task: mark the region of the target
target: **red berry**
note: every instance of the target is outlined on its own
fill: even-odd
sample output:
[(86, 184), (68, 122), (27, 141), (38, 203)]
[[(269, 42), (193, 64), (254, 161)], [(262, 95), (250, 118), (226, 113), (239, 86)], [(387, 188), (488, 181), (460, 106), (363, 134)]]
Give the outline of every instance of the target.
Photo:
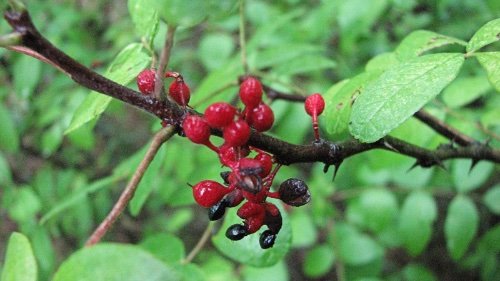
[(236, 113), (236, 109), (228, 103), (222, 102), (218, 102), (209, 106), (204, 112), (204, 116), (208, 124), (212, 127), (217, 128), (224, 127), (230, 124), (233, 120)]
[(250, 108), (254, 108), (258, 106), (262, 99), (262, 86), (259, 80), (254, 77), (248, 76), (241, 84), (239, 94), (240, 98), (244, 105)]
[(172, 99), (177, 103), (180, 105), (184, 106), (188, 104), (190, 99), (190, 90), (188, 86), (186, 85), (182, 79), (175, 79), (171, 84), (169, 88), (169, 94)]
[(201, 206), (208, 208), (214, 205), (220, 201), (224, 196), (224, 195), (228, 193), (228, 189), (221, 184), (217, 182), (209, 180), (204, 180), (193, 186), (193, 196), (196, 202)]
[(322, 97), (318, 92), (307, 97), (305, 101), (305, 109), (307, 114), (311, 116), (317, 116), (321, 114), (323, 112), (325, 105), (324, 99)]
[(241, 158), (239, 161), (239, 170), (241, 175), (256, 175), (262, 172), (264, 170), (260, 161), (256, 159), (246, 158)]
[(237, 215), (241, 218), (245, 220), (245, 225), (247, 229), (247, 234), (253, 233), (259, 230), (264, 223), (265, 215), (265, 208), (262, 204), (258, 203), (247, 202), (241, 206), (237, 212)]
[(238, 152), (235, 148), (235, 147), (226, 143), (219, 148), (219, 157), (222, 164), (226, 166), (231, 167), (236, 164), (237, 159), (239, 159), (239, 157), (245, 157), (249, 155), (250, 151), (248, 147), (246, 146), (240, 147), (239, 152), (239, 156), (238, 158), (237, 152)]
[(194, 115), (189, 115), (183, 120), (182, 127), (186, 136), (193, 142), (199, 144), (205, 144), (209, 143), (210, 132), (210, 128), (207, 122), (201, 117)]
[(226, 144), (233, 146), (242, 146), (246, 144), (250, 136), (251, 131), (249, 126), (246, 121), (242, 120), (237, 121), (233, 122), (224, 128), (223, 135)]
[(261, 132), (269, 130), (272, 126), (274, 122), (274, 115), (272, 109), (267, 105), (263, 103), (261, 103), (251, 111), (250, 112), (247, 118), (248, 124), (257, 130), (257, 131)]
[(272, 156), (266, 153), (260, 153), (254, 158), (257, 160), (261, 163), (262, 171), (259, 175), (263, 178), (270, 174), (273, 164)]
[(136, 79), (137, 85), (139, 90), (142, 94), (147, 95), (152, 94), (154, 91), (156, 78), (156, 74), (154, 69), (145, 69), (139, 73)]

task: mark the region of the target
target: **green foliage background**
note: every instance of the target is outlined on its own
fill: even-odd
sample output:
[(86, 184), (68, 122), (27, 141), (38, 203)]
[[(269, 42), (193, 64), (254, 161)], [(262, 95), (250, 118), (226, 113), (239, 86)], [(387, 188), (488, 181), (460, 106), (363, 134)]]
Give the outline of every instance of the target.
[[(206, 211), (194, 204), (188, 183), (219, 178), (220, 165), (213, 153), (176, 136), (161, 148), (128, 209), (105, 239), (111, 242), (86, 250), (80, 250), (93, 229), (104, 218), (145, 152), (150, 137), (160, 126), (158, 120), (127, 105), (82, 88), (50, 66), (23, 55), (0, 49), (0, 237), (1, 280), (308, 280), (334, 280), (340, 270), (350, 280), (500, 280), (500, 167), (482, 161), (469, 173), (470, 160), (446, 161), (445, 168), (409, 169), (415, 160), (389, 152), (371, 151), (344, 161), (334, 182), (321, 165), (293, 165), (280, 171), (276, 183), (291, 177), (305, 178), (314, 198), (309, 205), (286, 211), (285, 226), (275, 247), (263, 253), (250, 238), (236, 244), (222, 237), (225, 227), (215, 223), (213, 239), (190, 264), (181, 263), (208, 225)], [(500, 124), (499, 67), (499, 42), (484, 46), (470, 38), (486, 23), (500, 17), (500, 2), (492, 0), (403, 1), (399, 0), (265, 1), (251, 0), (246, 3), (248, 62), (253, 73), (260, 75), (265, 83), (283, 91), (323, 92), (329, 106), (320, 122), (325, 137), (334, 141), (349, 138), (349, 132), (365, 140), (378, 139), (382, 131), (429, 149), (447, 141), (417, 120), (379, 115), (385, 127), (370, 133), (366, 130), (363, 106), (349, 108), (353, 92), (362, 89), (385, 98), (376, 86), (390, 83), (388, 71), (413, 74), (412, 60), (423, 52), (435, 53), (429, 63), (450, 60), (459, 67), (438, 69), (440, 74), (454, 76), (435, 85), (426, 76), (409, 86), (414, 100), (420, 95), (428, 111), (478, 140), (491, 139), (491, 146), (499, 147)], [(161, 49), (167, 25), (157, 19), (180, 25), (169, 67), (183, 74), (193, 93), (191, 105), (200, 112), (214, 100), (232, 100), (238, 88), (229, 86), (243, 73), (238, 46), (239, 15), (237, 1), (185, 1), (165, 0), (95, 1), (32, 1), (25, 1), (37, 27), (51, 41), (79, 61), (118, 82), (134, 87), (134, 75), (150, 64), (151, 48)], [(292, 143), (308, 143), (312, 138), (310, 122), (301, 105), (278, 101), (271, 103), (277, 119), (271, 133)], [(393, 104), (404, 116), (414, 114), (402, 107), (396, 90)], [(11, 31), (6, 22), (0, 20), (0, 35)], [(475, 51), (478, 58), (448, 55)], [(227, 226), (238, 219), (231, 213), (223, 224)], [(178, 7), (177, 14), (161, 7)]]

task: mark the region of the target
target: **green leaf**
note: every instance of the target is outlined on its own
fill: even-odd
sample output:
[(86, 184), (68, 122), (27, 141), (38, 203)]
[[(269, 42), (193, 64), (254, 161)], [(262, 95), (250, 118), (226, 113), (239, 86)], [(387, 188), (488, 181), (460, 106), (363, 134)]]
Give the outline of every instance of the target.
[(325, 124), (327, 132), (331, 135), (332, 138), (341, 138), (348, 129), (348, 124), (352, 109), (352, 105), (355, 99), (364, 91), (367, 84), (380, 76), (381, 71), (374, 71), (372, 72), (364, 72), (347, 81), (335, 85), (327, 91), (325, 95), (326, 109), (324, 116), (325, 122), (321, 122), (321, 124)]
[(148, 237), (141, 242), (139, 246), (152, 254), (157, 258), (161, 260), (167, 264), (176, 264), (180, 263), (185, 256), (185, 250), (183, 242), (177, 237), (173, 235), (164, 233), (158, 233)]
[(15, 89), (19, 97), (23, 99), (27, 99), (31, 96), (40, 80), (42, 71), (42, 63), (34, 58), (29, 56), (23, 55), (18, 58), (15, 63), (13, 69), (13, 75)]
[[(136, 43), (132, 43), (125, 47), (116, 57), (107, 70), (105, 76), (117, 83), (125, 85), (132, 81), (150, 62), (150, 57), (143, 51), (142, 44)], [(85, 99), (75, 112), (68, 128), (66, 129), (65, 134), (67, 134), (89, 122), (99, 117), (105, 111), (112, 99), (111, 97), (92, 91)]]
[(486, 71), (488, 75), (488, 78), (490, 82), (499, 93), (500, 91), (500, 52), (486, 52), (482, 53), (476, 53), (475, 56)]
[(369, 264), (382, 256), (384, 251), (382, 247), (374, 240), (369, 236), (359, 232), (353, 228), (347, 227), (341, 227), (341, 225), (337, 223), (337, 232), (338, 254), (340, 259), (345, 262), (345, 264), (352, 266), (359, 266)]
[(497, 19), (490, 21), (480, 28), (473, 36), (468, 43), (466, 49), (468, 53), (474, 52), (483, 47), (496, 41), (500, 40), (500, 19)]
[(352, 109), (350, 131), (353, 136), (363, 142), (373, 142), (383, 137), (406, 120), (433, 98), (440, 93), (443, 88), (455, 78), (464, 60), (463, 55), (455, 53), (451, 54), (435, 54), (419, 57), (403, 63), (385, 72), (377, 79), (368, 85), (363, 93), (355, 102)]
[(497, 185), (490, 189), (489, 189), (483, 197), (483, 201), (486, 206), (488, 207), (491, 212), (497, 215), (500, 215), (500, 185)]
[(263, 268), (259, 268), (247, 266), (243, 267), (242, 274), (245, 281), (263, 280), (284, 281), (290, 280), (287, 266), (282, 260), (276, 264), (272, 266)]
[(360, 206), (363, 211), (363, 216), (365, 224), (369, 229), (378, 232), (383, 230), (392, 224), (398, 213), (398, 206), (397, 201), (393, 193), (383, 189), (372, 189), (363, 192), (359, 199)]
[(38, 268), (32, 248), (28, 239), (21, 233), (14, 232), (10, 236), (7, 247), (4, 265), (1, 272), (1, 281), (36, 281)]
[(0, 150), (6, 151), (14, 153), (18, 151), (20, 145), (19, 134), (16, 128), (16, 125), (8, 109), (0, 102)]
[(444, 230), (447, 244), (447, 248), (451, 256), (454, 260), (458, 260), (464, 255), (477, 231), (479, 222), (479, 215), (476, 207), (469, 197), (462, 195), (457, 195), (452, 201), (449, 206), (447, 216), (445, 221)]
[(12, 175), (11, 170), (9, 166), (9, 164), (1, 152), (0, 154), (0, 186), (6, 187), (4, 186), (6, 186), (12, 182)]
[(31, 186), (25, 186), (16, 190), (12, 199), (12, 202), (9, 202), (9, 206), (8, 210), (10, 217), (20, 224), (33, 220), (38, 212), (39, 212), (42, 206), (40, 199), (34, 191)]
[(312, 217), (303, 209), (294, 209), (290, 214), (290, 222), (292, 230), (292, 247), (304, 247), (313, 245), (316, 240), (317, 235), (317, 231), (312, 220)]
[(430, 240), (432, 233), (432, 225), (437, 216), (437, 208), (434, 199), (429, 194), (422, 192), (416, 191), (408, 195), (403, 204), (399, 220), (399, 233), (404, 246), (412, 256), (416, 256), (424, 250)]
[(429, 31), (423, 30), (418, 30), (411, 33), (403, 39), (395, 51), (397, 58), (401, 61), (406, 61), (413, 58), (420, 56), (427, 51), (443, 46), (451, 44), (459, 44), (464, 46), (467, 44), (466, 42), (452, 37), (446, 36)]
[(314, 278), (323, 276), (325, 274), (329, 271), (334, 263), (335, 259), (333, 248), (327, 244), (318, 245), (308, 251), (304, 259), (303, 266), (303, 270), (306, 276)]
[(168, 25), (184, 27), (188, 28), (198, 24), (206, 18), (209, 14), (209, 10), (208, 1), (202, 0), (192, 0), (188, 1), (182, 0), (150, 0), (158, 12), (162, 20), (164, 20)]
[(274, 73), (284, 75), (294, 75), (304, 73), (309, 73), (314, 71), (318, 71), (324, 69), (333, 68), (337, 65), (334, 61), (322, 55), (317, 55), (311, 54), (294, 58), (275, 67), (274, 68)]
[(432, 271), (421, 265), (415, 264), (408, 264), (402, 271), (403, 276), (405, 281), (437, 281), (437, 279), (433, 273)]
[(380, 71), (384, 71), (400, 63), (400, 62), (394, 52), (391, 52), (387, 53), (383, 53), (376, 56), (369, 60), (365, 67), (365, 71), (368, 72)]
[(283, 224), (281, 229), (277, 236), (274, 246), (269, 249), (261, 249), (259, 242), (260, 235), (266, 228), (265, 226), (259, 231), (245, 237), (241, 240), (237, 241), (233, 241), (227, 238), (225, 235), (226, 230), (232, 225), (237, 223), (241, 224), (242, 220), (236, 215), (236, 210), (232, 209), (229, 210), (225, 217), (224, 222), (217, 234), (212, 237), (212, 241), (215, 247), (221, 252), (228, 257), (243, 264), (258, 267), (264, 267), (274, 265), (284, 257), (290, 248), (291, 240), (291, 229), (287, 215), (280, 203), (274, 200), (269, 200), (279, 208), (283, 219)]
[(204, 36), (200, 43), (198, 51), (198, 55), (200, 59), (203, 64), (208, 70), (212, 70), (217, 69), (221, 67), (229, 61), (230, 57), (233, 52), (235, 48), (235, 44), (233, 38), (229, 34), (223, 33), (216, 34), (209, 34)]
[(292, 59), (309, 54), (320, 53), (325, 49), (316, 45), (308, 44), (292, 44), (288, 43), (269, 47), (258, 52), (256, 60), (256, 67), (259, 69), (278, 65), (286, 62)]
[(480, 187), (483, 183), (487, 180), (494, 169), (494, 164), (484, 161), (477, 163), (475, 167), (471, 171), (471, 160), (463, 159), (458, 159), (451, 162), (452, 177), (454, 185), (459, 192), (468, 192)]
[(154, 38), (156, 32), (158, 27), (159, 21), (159, 17), (153, 6), (151, 6), (150, 0), (128, 0), (128, 9), (138, 34), (141, 36), (149, 37)]
[(485, 76), (476, 76), (474, 77), (458, 78), (449, 85), (443, 92), (442, 98), (446, 105), (452, 108), (457, 108), (465, 105), (473, 101), (482, 95), (488, 92), (491, 88), (490, 84)]
[(104, 243), (89, 248), (85, 248), (74, 253), (65, 261), (62, 264), (54, 276), (54, 281), (65, 281), (69, 280), (76, 281), (103, 280), (110, 281), (126, 281), (147, 280), (151, 281), (180, 280), (170, 268), (147, 252), (135, 246)]

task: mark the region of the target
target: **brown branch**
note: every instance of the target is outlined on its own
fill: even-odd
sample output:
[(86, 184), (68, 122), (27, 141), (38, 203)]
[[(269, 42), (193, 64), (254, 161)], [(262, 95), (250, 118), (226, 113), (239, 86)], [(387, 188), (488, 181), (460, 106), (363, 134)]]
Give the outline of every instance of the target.
[(209, 222), (209, 223), (195, 246), (188, 255), (181, 263), (183, 264), (187, 264), (191, 262), (202, 249), (204, 247), (211, 235), (213, 227), (213, 222)]
[(154, 158), (162, 144), (170, 138), (175, 132), (174, 127), (167, 127), (161, 129), (153, 138), (150, 146), (126, 187), (121, 194), (119, 198), (107, 216), (95, 230), (86, 242), (85, 246), (92, 246), (99, 242), (111, 227), (126, 207), (133, 196), (144, 174)]
[(463, 134), (456, 129), (448, 125), (442, 121), (425, 111), (425, 110), (421, 109), (414, 114), (414, 117), (426, 124), (440, 134), (444, 136), (454, 142), (462, 146), (472, 145), (473, 144), (478, 142), (468, 136)]
[[(449, 159), (462, 158), (467, 158), (475, 161), (484, 160), (500, 163), (500, 150), (491, 148), (487, 145), (475, 143), (463, 147), (441, 146), (433, 150), (422, 148), (392, 137), (387, 136), (374, 143), (362, 143), (356, 140), (351, 140), (335, 143), (323, 140), (319, 142), (307, 145), (296, 145), (253, 131), (248, 144), (274, 154), (281, 164), (290, 164), (304, 162), (322, 162), (326, 165), (339, 165), (345, 159), (359, 153), (373, 149), (381, 149), (388, 150), (415, 158), (418, 165), (425, 167), (436, 165), (441, 165), (442, 161)], [(80, 64), (55, 47), (40, 34), (33, 25), (27, 12), (18, 13), (14, 11), (5, 12), (5, 17), (17, 33), (22, 34), (22, 42), (24, 46), (41, 55), (66, 72), (75, 81), (83, 86), (121, 100), (151, 113), (172, 124), (180, 124), (186, 111), (177, 105), (167, 101), (162, 101), (152, 97), (144, 96), (135, 91), (109, 80)], [(297, 101), (305, 97), (287, 94), (288, 100)], [(222, 136), (220, 130), (213, 130), (214, 135)], [(193, 110), (187, 110), (191, 114), (200, 114)], [(286, 98), (275, 93), (275, 98)]]

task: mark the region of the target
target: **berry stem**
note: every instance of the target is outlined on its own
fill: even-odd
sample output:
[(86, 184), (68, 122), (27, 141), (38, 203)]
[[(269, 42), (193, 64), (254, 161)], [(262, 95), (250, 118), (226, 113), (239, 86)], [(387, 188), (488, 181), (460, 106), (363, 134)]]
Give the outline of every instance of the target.
[(181, 264), (187, 264), (191, 262), (202, 249), (204, 247), (211, 235), (214, 224), (213, 222), (209, 222), (202, 235), (195, 246), (190, 252), (185, 259), (181, 261)]
[(141, 162), (137, 168), (129, 182), (110, 212), (107, 216), (95, 230), (86, 242), (84, 246), (89, 247), (98, 243), (107, 232), (113, 225), (116, 220), (124, 210), (133, 196), (142, 178), (158, 151), (162, 144), (172, 137), (174, 135), (175, 131), (174, 127), (167, 127), (161, 129), (153, 138), (150, 146)]
[(239, 40), (241, 52), (241, 58), (244, 71), (245, 75), (249, 73), (249, 69), (247, 61), (247, 55), (245, 35), (245, 0), (240, 0), (239, 13), (240, 17), (239, 26)]
[(319, 132), (318, 117), (316, 113), (314, 115), (313, 113), (312, 120), (313, 130), (314, 132), (315, 140), (318, 141), (320, 137), (319, 134)]
[(156, 71), (156, 80), (154, 94), (155, 97), (160, 100), (162, 99), (162, 93), (164, 76), (163, 75), (168, 64), (174, 40), (175, 30), (176, 32), (176, 26), (168, 25), (167, 30), (165, 42), (159, 60), (159, 64)]

